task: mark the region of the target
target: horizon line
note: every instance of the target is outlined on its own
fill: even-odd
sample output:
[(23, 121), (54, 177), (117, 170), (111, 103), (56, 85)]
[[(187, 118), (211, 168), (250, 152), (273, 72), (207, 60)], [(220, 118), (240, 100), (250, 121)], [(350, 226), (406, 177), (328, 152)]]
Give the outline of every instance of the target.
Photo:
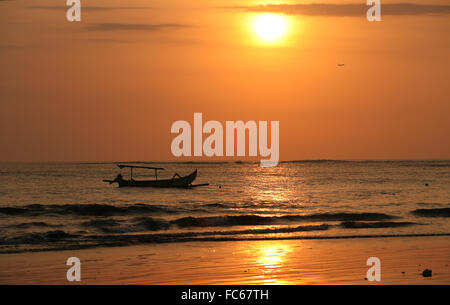
[[(70, 161), (56, 160), (46, 160), (42, 161), (32, 160), (28, 161), (24, 160), (16, 160), (4, 161), (0, 160), (0, 163), (63, 163), (86, 164), (104, 164), (127, 163), (148, 163), (152, 164), (157, 163), (161, 163), (198, 164), (202, 163), (207, 164), (240, 163), (261, 163), (257, 160), (213, 160), (209, 161), (205, 160), (161, 160), (157, 161), (147, 160), (130, 160), (126, 161), (122, 160), (98, 160), (86, 161), (74, 160)], [(450, 161), (450, 158), (410, 158), (412, 159), (404, 158), (380, 159), (334, 159), (323, 158), (319, 159), (303, 159), (281, 160), (278, 163), (307, 162), (395, 162), (428, 161)]]

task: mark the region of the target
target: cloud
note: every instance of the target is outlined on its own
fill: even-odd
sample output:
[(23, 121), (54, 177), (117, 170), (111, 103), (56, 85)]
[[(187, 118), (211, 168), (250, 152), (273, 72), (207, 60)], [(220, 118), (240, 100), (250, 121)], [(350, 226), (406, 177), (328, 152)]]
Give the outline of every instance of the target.
[(91, 25), (86, 27), (87, 30), (96, 31), (105, 31), (103, 32), (110, 31), (156, 31), (168, 29), (173, 29), (187, 27), (187, 25), (179, 24), (135, 24), (113, 23), (102, 23), (98, 24)]
[[(365, 4), (268, 4), (270, 5), (248, 6), (242, 6), (228, 7), (234, 9), (239, 9), (252, 12), (266, 12), (281, 13), (293, 15), (316, 16), (353, 17), (365, 17), (367, 10), (370, 7)], [(409, 3), (395, 3), (385, 4), (381, 3), (381, 15), (410, 15), (414, 16), (423, 15), (439, 15), (450, 14), (450, 5), (425, 5)]]
[(100, 38), (85, 38), (83, 39), (79, 39), (79, 41), (84, 42), (103, 43), (122, 44), (135, 42), (131, 40), (118, 39)]
[[(151, 9), (151, 7), (111, 7), (91, 6), (82, 6), (82, 10), (91, 11), (97, 11), (118, 10), (134, 10), (147, 9)], [(52, 10), (66, 10), (70, 7), (68, 6), (61, 5), (59, 6), (30, 6), (29, 8), (33, 9)], [(5, 0), (0, 0), (1, 1), (7, 1)]]

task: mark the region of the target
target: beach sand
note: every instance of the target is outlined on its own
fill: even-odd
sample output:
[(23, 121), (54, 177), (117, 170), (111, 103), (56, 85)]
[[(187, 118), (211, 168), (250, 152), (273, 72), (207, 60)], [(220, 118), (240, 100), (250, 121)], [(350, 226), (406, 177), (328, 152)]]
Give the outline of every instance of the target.
[[(78, 257), (81, 261), (81, 284), (378, 284), (364, 279), (369, 268), (366, 264), (368, 257), (378, 257), (381, 261), (381, 284), (450, 284), (450, 237), (402, 237), (398, 238), (368, 238), (325, 240), (276, 240), (254, 241), (196, 242), (139, 245), (130, 247), (102, 248), (69, 251), (4, 254), (0, 255), (0, 284), (75, 284), (66, 280), (66, 260), (73, 256)], [(432, 269), (433, 275), (427, 278), (422, 276), (423, 269)]]

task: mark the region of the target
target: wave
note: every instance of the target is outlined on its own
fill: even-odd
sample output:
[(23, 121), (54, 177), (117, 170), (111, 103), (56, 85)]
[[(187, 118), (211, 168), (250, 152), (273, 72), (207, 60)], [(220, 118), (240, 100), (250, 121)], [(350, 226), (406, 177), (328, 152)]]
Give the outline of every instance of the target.
[(290, 208), (294, 207), (298, 209), (302, 209), (306, 207), (298, 205), (299, 200), (292, 199), (290, 200), (282, 201), (260, 200), (248, 200), (232, 201), (219, 203), (210, 203), (202, 204), (201, 206), (204, 212), (209, 212), (212, 210), (209, 208), (218, 209), (228, 209), (226, 210), (234, 209), (232, 210), (241, 209), (239, 210), (246, 209), (259, 209), (262, 207), (266, 208), (271, 207), (283, 208), (282, 207)]
[[(167, 221), (150, 217), (140, 217), (133, 219), (133, 223), (129, 223), (123, 224), (119, 221), (110, 219), (99, 219), (81, 223), (82, 227), (92, 228), (104, 233), (120, 233), (139, 232), (152, 231), (167, 230), (173, 226), (177, 226), (182, 228), (195, 227), (219, 227), (239, 225), (244, 226), (246, 225), (269, 224), (274, 221), (268, 217), (252, 216), (246, 216), (242, 217), (238, 216), (226, 216), (224, 217), (199, 217), (201, 218), (188, 217)], [(295, 232), (295, 230), (300, 230), (300, 226), (296, 228), (283, 228), (278, 232)], [(273, 229), (261, 229), (259, 233), (271, 233)], [(307, 230), (308, 226), (303, 226), (301, 230)], [(317, 226), (311, 226), (314, 230)], [(245, 230), (245, 232), (250, 232), (249, 230)]]
[(450, 217), (450, 208), (435, 208), (431, 209), (417, 209), (411, 212), (413, 214), (417, 216), (426, 217)]
[[(83, 244), (87, 243), (101, 245), (107, 245), (110, 241), (120, 244), (126, 242), (139, 243), (143, 241), (149, 242), (152, 241), (156, 242), (173, 241), (177, 239), (189, 237), (236, 235), (261, 234), (293, 233), (298, 232), (323, 231), (331, 227), (327, 224), (311, 225), (293, 227), (274, 228), (262, 229), (254, 229), (231, 231), (217, 231), (195, 232), (187, 232), (156, 234), (126, 235), (88, 235), (70, 234), (60, 230), (36, 233), (29, 233), (18, 236), (0, 239), (0, 244), (5, 245), (36, 244), (46, 244), (49, 242), (63, 241)], [(145, 226), (145, 229), (161, 229), (161, 223), (154, 219), (144, 218), (138, 224), (138, 226)], [(127, 233), (113, 228), (109, 228), (107, 233)], [(84, 223), (88, 225), (102, 225), (103, 221), (96, 221)], [(132, 227), (128, 227), (128, 233), (133, 232)], [(104, 229), (106, 227), (99, 227)], [(114, 223), (114, 226), (118, 224)]]
[(449, 161), (412, 161), (410, 162), (406, 163), (401, 163), (400, 166), (411, 167), (450, 167), (450, 163), (447, 162)]
[[(189, 217), (181, 218), (176, 220), (168, 221), (147, 217), (140, 217), (135, 219), (133, 224), (120, 225), (119, 221), (108, 219), (94, 220), (80, 224), (85, 227), (92, 227), (104, 233), (122, 233), (151, 231), (168, 230), (171, 226), (176, 225), (181, 228), (198, 227), (219, 227), (255, 225), (268, 225), (282, 223), (285, 217), (274, 217), (248, 216), (203, 217), (199, 218)], [(365, 228), (392, 228), (419, 225), (419, 223), (409, 222), (398, 222), (380, 221), (374, 222), (348, 221), (344, 221), (339, 224), (340, 227), (352, 229)], [(331, 225), (325, 224), (320, 225), (302, 226), (293, 228), (289, 227), (287, 228), (247, 230), (239, 231), (242, 234), (284, 233), (306, 231), (309, 229), (315, 230), (322, 229), (327, 230)], [(296, 216), (288, 215), (288, 221), (292, 221)], [(222, 235), (229, 234), (233, 234), (238, 231), (231, 231), (228, 233), (221, 233)], [(308, 217), (315, 216), (310, 214)]]
[(34, 204), (21, 207), (0, 207), (0, 214), (11, 215), (19, 215), (34, 216), (70, 214), (80, 216), (107, 216), (130, 215), (139, 215), (164, 213), (168, 214), (177, 213), (177, 209), (162, 206), (141, 204), (118, 206), (99, 204), (79, 204), (57, 205), (49, 205)]
[(327, 224), (323, 224), (319, 225), (310, 225), (291, 227), (272, 228), (262, 229), (232, 230), (234, 231), (214, 231), (192, 232), (184, 232), (174, 233), (160, 234), (156, 234), (142, 235), (148, 237), (163, 237), (172, 239), (175, 238), (193, 237), (210, 236), (218, 236), (241, 235), (247, 235), (268, 234), (291, 233), (300, 232), (323, 231), (328, 230), (331, 226)]
[(120, 221), (111, 219), (94, 219), (96, 220), (92, 220), (81, 223), (81, 226), (84, 227), (91, 227), (98, 228), (113, 227), (118, 226), (120, 223)]
[(322, 224), (320, 225), (308, 225), (304, 226), (290, 227), (270, 229), (256, 229), (248, 230), (230, 231), (210, 232), (206, 232), (208, 234), (204, 234), (205, 232), (198, 233), (199, 236), (206, 235), (235, 235), (258, 234), (265, 234), (288, 233), (302, 232), (319, 231), (329, 230), (330, 225), (326, 224)]
[(10, 228), (27, 229), (33, 227), (50, 227), (57, 228), (55, 227), (60, 227), (63, 225), (55, 224), (50, 224), (43, 222), (29, 222), (27, 223), (22, 223), (6, 226), (6, 228)]
[(219, 208), (228, 208), (232, 206), (226, 204), (220, 203), (208, 203), (210, 204), (205, 204), (201, 205), (204, 207)]
[(418, 225), (418, 223), (408, 222), (358, 222), (350, 221), (348, 222), (343, 222), (339, 225), (344, 228), (354, 229), (365, 228), (392, 228), (410, 226), (414, 225)]
[(154, 231), (163, 229), (167, 229), (170, 227), (170, 223), (166, 221), (149, 217), (143, 217), (135, 219), (137, 222), (135, 226), (140, 229), (141, 228), (144, 230), (149, 230)]
[[(142, 217), (134, 218), (131, 223), (113, 219), (96, 219), (81, 223), (80, 226), (87, 228), (92, 228), (103, 233), (123, 233), (153, 231), (167, 230), (174, 226), (182, 228), (201, 227), (221, 227), (242, 226), (265, 225), (274, 225), (292, 222), (298, 220), (310, 219), (319, 220), (314, 214), (305, 216), (293, 215), (270, 217), (258, 216), (254, 215), (232, 216), (201, 217), (197, 218), (193, 217), (185, 217), (170, 221), (149, 217)], [(345, 228), (391, 228), (418, 225), (420, 223), (406, 222), (392, 222), (386, 221), (370, 222), (352, 221), (342, 221), (339, 226)], [(350, 214), (345, 214), (343, 218), (341, 213), (332, 216), (331, 218), (329, 214), (325, 215), (321, 214), (322, 220), (332, 220), (350, 218), (355, 218), (355, 216)], [(299, 229), (306, 230), (309, 226), (302, 226), (294, 228), (281, 228), (279, 233), (295, 232)], [(259, 229), (258, 233), (272, 233), (272, 229)], [(362, 217), (358, 217), (367, 220), (367, 216)], [(310, 228), (317, 229), (315, 225)], [(320, 228), (325, 228), (325, 224)], [(326, 225), (327, 230), (330, 225)], [(249, 230), (244, 231), (249, 233)]]
[(60, 241), (74, 238), (80, 235), (70, 234), (65, 232), (61, 230), (56, 230), (54, 231), (40, 232), (36, 232), (24, 234), (19, 236), (15, 236), (6, 238), (0, 238), (0, 244), (4, 245), (6, 244), (10, 245), (31, 244), (45, 244), (51, 242)]
[(149, 217), (139, 217), (134, 219), (132, 224), (128, 223), (123, 224), (123, 221), (111, 219), (97, 219), (81, 223), (81, 227), (93, 228), (101, 232), (106, 233), (122, 233), (137, 232), (152, 231), (165, 230), (170, 228), (170, 222), (162, 220)]
[(250, 215), (224, 216), (202, 217), (184, 217), (171, 222), (181, 228), (188, 227), (202, 227), (225, 226), (261, 225), (265, 225), (299, 221), (341, 221), (362, 220), (367, 221), (388, 220), (398, 218), (398, 217), (380, 213), (317, 213), (319, 214), (299, 215), (267, 216)]
[[(84, 240), (74, 239), (76, 236), (65, 233), (61, 231), (52, 231), (55, 233), (41, 235), (40, 240), (46, 240), (46, 242), (50, 242), (48, 247), (21, 248), (14, 244), (13, 248), (4, 247), (0, 248), (0, 254), (30, 252), (53, 251), (72, 250), (99, 247), (107, 247), (128, 246), (141, 244), (156, 243), (186, 242), (193, 241), (199, 242), (230, 241), (247, 241), (270, 240), (324, 240), (347, 239), (378, 238), (429, 237), (446, 236), (450, 236), (450, 233), (422, 233), (400, 234), (378, 234), (356, 235), (312, 236), (277, 236), (257, 235), (259, 231), (268, 231), (264, 229), (263, 230), (203, 232), (194, 232), (167, 234), (113, 235), (95, 235), (87, 236)], [(315, 228), (311, 226), (292, 228), (290, 232), (309, 230), (326, 230), (328, 225), (320, 225)], [(27, 240), (27, 244), (33, 244), (31, 241), (40, 239), (27, 236), (26, 238), (21, 238), (22, 241)], [(288, 229), (272, 229), (270, 233), (285, 233), (282, 231)], [(0, 244), (7, 245), (11, 244), (11, 240), (0, 240)], [(55, 243), (62, 240), (66, 240), (66, 243)], [(254, 237), (247, 234), (255, 234)]]

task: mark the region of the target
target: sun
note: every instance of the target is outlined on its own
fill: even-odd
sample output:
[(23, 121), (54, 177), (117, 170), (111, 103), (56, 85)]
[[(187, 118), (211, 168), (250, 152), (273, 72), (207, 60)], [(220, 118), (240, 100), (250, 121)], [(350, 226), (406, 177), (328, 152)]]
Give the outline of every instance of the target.
[(260, 39), (265, 42), (272, 43), (278, 41), (285, 35), (287, 31), (288, 23), (286, 17), (282, 15), (270, 13), (265, 13), (256, 16), (253, 21), (252, 26), (253, 26), (253, 30)]

